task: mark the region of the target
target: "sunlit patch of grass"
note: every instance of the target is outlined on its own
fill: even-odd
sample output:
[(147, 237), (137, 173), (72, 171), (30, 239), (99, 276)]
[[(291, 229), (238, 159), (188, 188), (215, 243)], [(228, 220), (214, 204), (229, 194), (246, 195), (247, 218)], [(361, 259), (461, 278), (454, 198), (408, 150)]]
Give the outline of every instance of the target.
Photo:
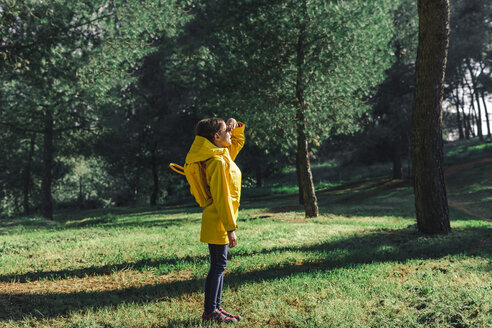
[(116, 217), (110, 213), (100, 217), (91, 217), (80, 220), (68, 221), (65, 222), (65, 226), (68, 227), (81, 227), (95, 225), (103, 223), (110, 223), (114, 221)]

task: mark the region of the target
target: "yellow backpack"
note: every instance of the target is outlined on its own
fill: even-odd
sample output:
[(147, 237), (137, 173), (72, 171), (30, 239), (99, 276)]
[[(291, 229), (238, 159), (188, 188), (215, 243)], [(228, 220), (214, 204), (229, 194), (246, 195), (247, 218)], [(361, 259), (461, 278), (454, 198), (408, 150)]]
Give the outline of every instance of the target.
[(185, 164), (184, 168), (178, 164), (172, 163), (169, 164), (170, 168), (176, 172), (185, 176), (190, 186), (190, 192), (194, 197), (199, 206), (204, 208), (212, 203), (212, 199), (209, 186), (206, 180), (205, 165), (202, 161), (189, 164)]

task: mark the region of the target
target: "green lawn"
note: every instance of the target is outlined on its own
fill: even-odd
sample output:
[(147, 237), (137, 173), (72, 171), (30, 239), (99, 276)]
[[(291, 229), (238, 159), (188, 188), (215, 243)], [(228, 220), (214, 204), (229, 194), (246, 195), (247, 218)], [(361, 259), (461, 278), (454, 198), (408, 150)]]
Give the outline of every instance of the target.
[[(486, 220), (491, 201), (490, 162), (463, 169), (447, 178), (449, 198), (464, 208), (450, 208), (453, 232), (444, 236), (427, 236), (416, 232), (412, 190), (407, 182), (367, 177), (361, 182), (320, 189), (318, 193), (321, 216), (315, 219), (305, 219), (295, 193), (244, 199), (239, 220), (239, 245), (230, 251), (230, 259), (226, 273), (223, 305), (228, 311), (240, 313), (244, 318), (238, 327), (492, 327), (492, 224)], [(35, 217), (0, 220), (0, 327), (201, 327), (204, 278), (208, 270), (206, 245), (199, 243), (200, 208), (176, 206), (162, 209), (130, 208), (58, 213), (54, 222)], [(491, 149), (474, 147), (470, 156), (473, 161), (489, 156)], [(461, 156), (459, 163), (467, 163)]]

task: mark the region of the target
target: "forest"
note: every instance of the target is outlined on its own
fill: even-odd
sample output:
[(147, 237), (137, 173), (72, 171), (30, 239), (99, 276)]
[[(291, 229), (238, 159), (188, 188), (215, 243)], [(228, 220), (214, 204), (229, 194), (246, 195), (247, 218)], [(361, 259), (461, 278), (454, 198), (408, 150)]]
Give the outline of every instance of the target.
[[(432, 328), (492, 327), (491, 261), (492, 255), (492, 141), (489, 112), (492, 102), (492, 1), (479, 0), (0, 0), (0, 311), (0, 327), (97, 327), (208, 327), (231, 322), (238, 327), (321, 328), (341, 327)], [(170, 162), (182, 166), (198, 139), (202, 141), (191, 164), (196, 180), (189, 180), (169, 168)], [(215, 122), (211, 134), (194, 135), (197, 122), (212, 117), (225, 119)], [(203, 211), (189, 192), (201, 190)]]
[[(253, 193), (255, 189), (275, 182), (277, 175), (295, 168), (299, 183), (300, 202), (316, 196), (310, 164), (335, 163), (339, 165), (390, 163), (392, 179), (411, 179), (411, 124), (414, 102), (418, 25), (417, 2), (412, 0), (336, 1), (187, 0), (147, 1), (106, 0), (62, 1), (19, 1), (1, 0), (0, 67), (2, 84), (0, 90), (0, 209), (3, 217), (38, 214), (50, 219), (56, 210), (103, 208), (140, 205), (161, 206), (191, 201), (186, 181), (167, 167), (170, 162), (182, 163), (194, 137), (193, 128), (200, 118), (216, 116), (224, 118), (234, 117), (247, 124), (247, 144), (237, 162), (243, 172), (243, 185)], [(492, 3), (482, 0), (450, 0), (449, 44), (443, 98), (442, 136), (445, 142), (464, 139), (477, 139), (481, 142), (490, 138), (490, 107), (492, 92)], [(315, 205), (311, 204), (310, 216), (315, 216)], [(304, 189), (311, 197), (302, 197)]]

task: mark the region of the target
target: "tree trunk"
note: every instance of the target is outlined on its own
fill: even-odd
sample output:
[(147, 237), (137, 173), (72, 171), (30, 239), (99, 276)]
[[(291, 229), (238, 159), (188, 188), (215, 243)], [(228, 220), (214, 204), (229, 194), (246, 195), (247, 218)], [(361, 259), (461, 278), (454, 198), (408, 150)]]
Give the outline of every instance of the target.
[(471, 128), (470, 119), (469, 115), (466, 115), (465, 108), (465, 91), (463, 83), (462, 85), (462, 98), (461, 96), (462, 101), (460, 103), (461, 108), (463, 117), (463, 122), (465, 133), (465, 138), (468, 139), (470, 138), (470, 130)]
[[(303, 197), (305, 212), (305, 217), (318, 217), (318, 209), (317, 198), (315, 192), (311, 169), (310, 168), (310, 161), (308, 155), (308, 145), (306, 135), (304, 131), (304, 124), (299, 124), (297, 132), (297, 151), (299, 159), (299, 164), (300, 186), (303, 192)], [(300, 110), (298, 112), (298, 119), (303, 119), (303, 116)]]
[(49, 219), (53, 219), (53, 206), (51, 189), (52, 187), (52, 172), (54, 153), (53, 138), (54, 140), (53, 117), (53, 112), (51, 108), (46, 108), (45, 114), (44, 125), (44, 132), (43, 130), (44, 138), (43, 163), (43, 175), (41, 189), (41, 197), (42, 199), (41, 210), (43, 217)]
[(402, 179), (403, 175), (402, 163), (401, 158), (401, 136), (398, 136), (395, 140), (393, 144), (392, 156), (393, 168), (393, 179)]
[(261, 187), (262, 185), (262, 173), (261, 166), (259, 165), (257, 165), (255, 170), (256, 176), (256, 187)]
[(469, 112), (468, 116), (469, 120), (469, 126), (471, 138), (475, 136), (475, 132), (473, 127), (476, 125), (476, 117), (474, 101), (473, 90), (469, 83), (465, 80), (465, 84), (467, 87), (469, 91), (471, 99), (469, 106)]
[(304, 205), (304, 195), (301, 178), (301, 173), (300, 158), (299, 153), (300, 152), (296, 151), (296, 170), (298, 185), (298, 200), (300, 205)]
[(35, 143), (35, 137), (31, 135), (30, 144), (30, 145), (28, 153), (28, 158), (25, 169), (24, 183), (23, 194), (23, 199), (24, 215), (27, 215), (26, 216), (30, 214), (29, 199), (29, 194), (31, 183), (31, 174), (32, 160), (34, 151)]
[[(477, 116), (477, 115), (474, 104), (473, 95), (472, 97), (469, 110), (470, 122), (470, 126), (471, 136), (474, 137), (476, 136), (474, 126), (478, 126), (477, 121), (478, 121)], [(478, 134), (478, 131), (477, 132)]]
[(158, 170), (158, 166), (155, 151), (155, 147), (151, 152), (151, 160), (153, 179), (153, 190), (150, 201), (150, 205), (152, 206), (156, 206), (159, 192), (159, 183)]
[(471, 90), (471, 101), (473, 104), (474, 100), (474, 96), (477, 103), (477, 109), (478, 113), (477, 120), (477, 132), (480, 140), (483, 140), (482, 123), (481, 108), (479, 96), (479, 91), (477, 85), (476, 78), (474, 74), (473, 69), (468, 59), (466, 62), (471, 78), (473, 90)]
[[(307, 141), (304, 111), (306, 107), (304, 96), (304, 76), (303, 67), (305, 59), (304, 39), (305, 37), (305, 28), (302, 24), (297, 46), (297, 75), (296, 84), (297, 112), (296, 116), (297, 124), (297, 154), (296, 158), (299, 181), (299, 190), (302, 191), (302, 198), (306, 217), (318, 217), (318, 212), (317, 197), (316, 197), (308, 153), (308, 143)], [(305, 19), (307, 17), (305, 0), (303, 3), (304, 17)]]
[(461, 120), (460, 111), (460, 105), (459, 92), (460, 91), (456, 90), (455, 100), (456, 102), (457, 118), (458, 130), (459, 134), (459, 138), (460, 140), (464, 139), (463, 125)]
[(465, 137), (466, 139), (470, 139), (470, 131), (471, 127), (470, 124), (470, 120), (469, 115), (466, 115), (466, 114), (463, 107), (463, 116), (465, 131)]
[(425, 233), (447, 233), (451, 230), (450, 226), (446, 191), (443, 172), (442, 109), (443, 90), (449, 37), (449, 0), (418, 0), (419, 26), (419, 41), (416, 65), (416, 81), (414, 109), (412, 127), (412, 145), (414, 177), (414, 188), (417, 222), (418, 230)]
[[(407, 162), (407, 174), (408, 180), (412, 180), (413, 176), (412, 159), (412, 146), (410, 141), (408, 144), (407, 155), (408, 153)], [(412, 131), (409, 131), (409, 135), (411, 132)], [(409, 138), (411, 141), (410, 135)]]
[(83, 186), (83, 179), (81, 175), (79, 178), (79, 194), (77, 200), (78, 206), (79, 208), (83, 208), (84, 207), (84, 203)]
[(133, 205), (137, 204), (138, 196), (138, 187), (136, 186), (133, 187), (132, 200), (132, 205)]
[[(477, 132), (480, 140), (482, 141), (483, 139), (482, 120), (481, 109), (480, 100), (478, 94), (479, 91), (478, 90), (474, 90), (474, 94), (477, 102), (477, 109), (478, 113), (476, 122), (477, 124)], [(472, 100), (473, 102), (473, 97)]]
[(487, 130), (487, 134), (489, 138), (491, 135), (490, 125), (489, 116), (487, 108), (487, 105), (485, 99), (484, 92), (482, 89), (481, 93), (481, 97), (483, 104), (486, 120)]

